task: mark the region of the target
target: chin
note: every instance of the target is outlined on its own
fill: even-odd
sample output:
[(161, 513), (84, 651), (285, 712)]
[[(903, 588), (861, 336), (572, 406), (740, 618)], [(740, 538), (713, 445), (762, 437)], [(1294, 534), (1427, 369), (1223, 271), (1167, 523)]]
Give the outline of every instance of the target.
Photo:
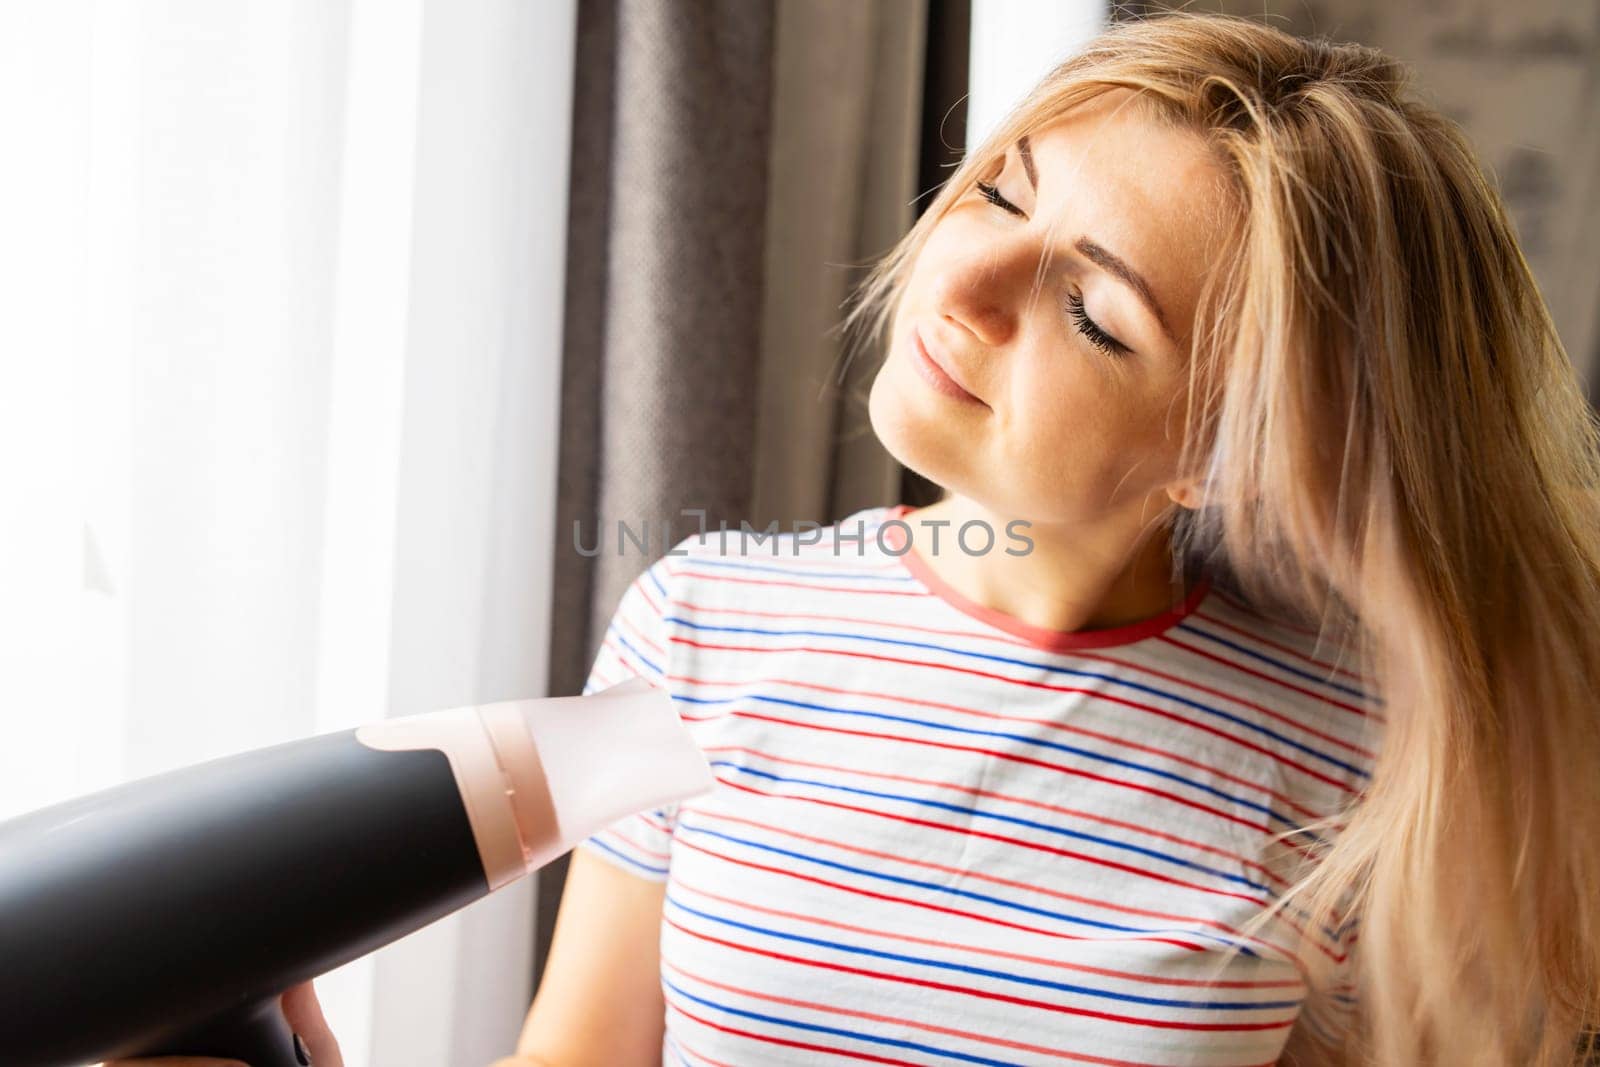
[(962, 482), (966, 466), (962, 461), (963, 452), (970, 450), (971, 442), (962, 440), (959, 426), (948, 420), (941, 420), (935, 412), (923, 410), (908, 401), (890, 363), (886, 362), (875, 377), (869, 393), (868, 406), (869, 421), (876, 438), (894, 459), (917, 474), (942, 487), (948, 487)]

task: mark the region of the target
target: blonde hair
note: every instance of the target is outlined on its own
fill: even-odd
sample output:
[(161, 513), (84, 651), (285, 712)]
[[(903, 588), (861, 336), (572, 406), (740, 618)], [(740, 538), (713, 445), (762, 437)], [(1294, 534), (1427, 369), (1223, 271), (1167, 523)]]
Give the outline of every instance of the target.
[[(881, 345), (914, 260), (933, 227), (1015, 140), (1106, 90), (1130, 89), (1148, 113), (1206, 139), (1229, 182), (1228, 244), (1198, 301), (1182, 462), (1207, 488), (1202, 507), (1173, 516), (1175, 558), (1200, 559), (1251, 600), (1346, 636), (1348, 653), (1381, 694), (1385, 721), (1369, 784), (1353, 806), (1306, 830), (1335, 826), (1337, 838), (1259, 920), (1292, 902), (1315, 923), (1339, 927), (1353, 908), (1361, 927), (1353, 962), (1359, 1013), (1337, 1050), (1295, 1032), (1288, 1063), (1571, 1065), (1585, 1028), (1600, 1019), (1600, 432), (1496, 193), (1461, 131), (1435, 109), (1408, 96), (1408, 69), (1370, 47), (1302, 39), (1241, 18), (1177, 12), (1115, 25), (1051, 72), (954, 172), (912, 230), (867, 275), (842, 326)], [(1308, 964), (1312, 989), (1328, 979)]]

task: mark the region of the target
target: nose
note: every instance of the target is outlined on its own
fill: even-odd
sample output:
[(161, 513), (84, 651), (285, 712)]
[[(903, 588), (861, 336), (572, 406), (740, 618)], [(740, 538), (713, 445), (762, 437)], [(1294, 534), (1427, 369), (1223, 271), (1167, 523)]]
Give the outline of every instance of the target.
[(1020, 329), (1025, 307), (1035, 298), (1035, 285), (1048, 285), (1048, 264), (1040, 264), (1044, 253), (1038, 242), (1018, 233), (986, 242), (981, 247), (946, 262), (931, 282), (933, 305), (948, 323), (965, 330), (986, 347), (996, 348), (1007, 344)]

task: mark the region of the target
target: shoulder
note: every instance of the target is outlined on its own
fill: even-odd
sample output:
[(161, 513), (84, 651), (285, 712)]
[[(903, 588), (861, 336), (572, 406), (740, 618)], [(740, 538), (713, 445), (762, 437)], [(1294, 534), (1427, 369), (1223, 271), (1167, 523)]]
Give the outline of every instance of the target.
[[(1374, 679), (1364, 672), (1358, 633), (1351, 624), (1333, 619), (1322, 625), (1248, 602), (1234, 589), (1212, 588), (1195, 611), (1176, 628), (1180, 641), (1215, 658), (1218, 672), (1226, 675), (1233, 706), (1251, 712), (1250, 725), (1274, 764), (1269, 814), (1271, 843), (1264, 848), (1263, 862), (1288, 883), (1305, 874), (1339, 838), (1350, 814), (1370, 784), (1383, 731), (1385, 705)], [(1335, 963), (1334, 986), (1320, 989), (1307, 1003), (1307, 1019), (1318, 1028), (1334, 1034), (1348, 1024), (1354, 990), (1350, 984), (1349, 967), (1360, 921), (1351, 910), (1354, 898), (1348, 891), (1341, 900), (1339, 919), (1301, 932), (1315, 939)]]
[(1276, 747), (1336, 781), (1345, 798), (1361, 790), (1369, 779), (1383, 720), (1383, 701), (1361, 660), (1357, 631), (1336, 620), (1321, 625), (1252, 604), (1228, 586), (1214, 586), (1171, 633), (1190, 670), (1199, 671), (1260, 717)]
[(1248, 669), (1264, 681), (1276, 681), (1284, 691), (1302, 693), (1336, 705), (1353, 705), (1360, 712), (1382, 705), (1371, 678), (1364, 673), (1356, 631), (1334, 620), (1319, 624), (1253, 605), (1227, 586), (1212, 586), (1183, 624), (1183, 629), (1220, 659)]
[(721, 525), (695, 531), (679, 539), (638, 578), (651, 598), (659, 602), (670, 626), (701, 630), (714, 626), (781, 628), (806, 613), (859, 614), (891, 610), (875, 602), (906, 600), (914, 583), (908, 572), (878, 544), (878, 532), (891, 507), (877, 506), (857, 510), (826, 526), (815, 522), (761, 527)]

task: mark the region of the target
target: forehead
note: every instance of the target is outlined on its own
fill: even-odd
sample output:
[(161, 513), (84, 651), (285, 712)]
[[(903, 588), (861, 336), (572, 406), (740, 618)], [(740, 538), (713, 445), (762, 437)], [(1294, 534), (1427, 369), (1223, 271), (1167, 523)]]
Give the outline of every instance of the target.
[[(1210, 254), (1223, 236), (1222, 219), (1225, 191), (1220, 164), (1199, 134), (1163, 122), (1150, 106), (1125, 89), (1106, 92), (1030, 133), (1031, 154), (1039, 182), (1034, 214), (1049, 221), (1064, 245), (1084, 234), (1123, 258), (1147, 278), (1165, 306), (1171, 306), (1186, 331), (1205, 269), (1215, 258)], [(1008, 164), (1023, 182), (1022, 167), (1014, 152)]]

